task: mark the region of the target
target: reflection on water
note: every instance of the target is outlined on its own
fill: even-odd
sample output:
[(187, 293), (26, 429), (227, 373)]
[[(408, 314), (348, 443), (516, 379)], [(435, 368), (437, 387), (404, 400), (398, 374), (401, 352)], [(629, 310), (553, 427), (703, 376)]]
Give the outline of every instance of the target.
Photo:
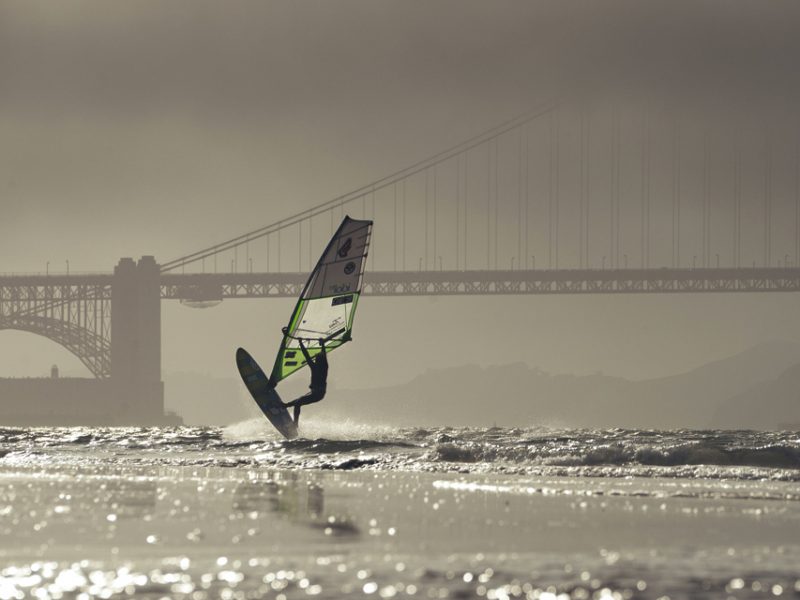
[(44, 547), (53, 544), (61, 532), (70, 531), (77, 533), (75, 544), (88, 543), (98, 539), (111, 539), (119, 525), (125, 522), (139, 522), (152, 520), (156, 514), (158, 487), (154, 481), (144, 479), (128, 479), (119, 477), (53, 476), (40, 475), (33, 477), (27, 477), (0, 482), (0, 536), (13, 540), (15, 549), (21, 553), (26, 545)]
[(120, 479), (107, 481), (100, 486), (103, 493), (97, 498), (99, 503), (118, 519), (137, 519), (152, 518), (156, 508), (157, 494), (157, 485), (150, 481), (129, 481)]
[[(64, 469), (63, 465), (45, 469), (0, 468), (0, 598), (170, 597), (191, 600), (370, 596), (376, 598), (569, 598), (582, 599), (628, 598), (789, 597), (800, 592), (796, 569), (800, 550), (795, 539), (800, 511), (794, 482), (739, 482), (655, 480), (522, 479), (428, 474), (286, 471), (163, 467)], [(756, 501), (754, 491), (771, 493)]]
[(232, 505), (234, 511), (247, 514), (260, 513), (273, 513), (286, 519), (293, 524), (302, 525), (321, 532), (325, 535), (359, 537), (360, 529), (344, 506), (334, 506), (329, 510), (325, 511), (325, 488), (318, 482), (310, 481), (294, 472), (271, 472), (262, 474), (238, 485), (235, 490)]

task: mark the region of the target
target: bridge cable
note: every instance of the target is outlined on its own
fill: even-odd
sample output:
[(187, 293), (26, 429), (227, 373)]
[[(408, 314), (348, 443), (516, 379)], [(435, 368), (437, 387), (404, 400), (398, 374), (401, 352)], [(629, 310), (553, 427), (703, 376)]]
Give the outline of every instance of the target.
[(223, 252), (250, 241), (263, 237), (304, 220), (324, 213), (337, 206), (343, 207), (344, 203), (354, 200), (371, 191), (381, 189), (419, 173), (437, 164), (497, 138), (505, 133), (548, 113), (555, 108), (556, 102), (550, 101), (541, 104), (532, 111), (509, 120), (499, 126), (475, 136), (466, 141), (456, 145), (369, 184), (281, 220), (187, 255), (166, 262), (161, 265), (161, 272), (171, 271), (183, 265), (196, 262), (205, 257)]

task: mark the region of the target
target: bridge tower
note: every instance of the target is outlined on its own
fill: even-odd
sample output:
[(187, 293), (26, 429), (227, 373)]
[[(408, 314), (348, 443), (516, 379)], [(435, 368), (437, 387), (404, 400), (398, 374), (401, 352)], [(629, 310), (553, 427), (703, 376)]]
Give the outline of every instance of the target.
[(134, 418), (136, 422), (164, 421), (164, 387), (161, 378), (161, 327), (160, 268), (153, 256), (144, 256), (137, 262), (130, 258), (122, 258), (114, 269), (111, 297), (111, 382), (117, 405), (125, 415)]

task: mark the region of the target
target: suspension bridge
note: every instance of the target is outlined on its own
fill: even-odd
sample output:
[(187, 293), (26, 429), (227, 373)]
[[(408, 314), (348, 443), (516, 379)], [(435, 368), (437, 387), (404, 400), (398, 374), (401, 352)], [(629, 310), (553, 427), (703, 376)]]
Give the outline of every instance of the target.
[(160, 363), (161, 300), (178, 300), (189, 306), (208, 307), (229, 299), (297, 296), (320, 251), (344, 215), (374, 219), (373, 239), (364, 282), (366, 295), (422, 295), (791, 292), (800, 290), (800, 134), (766, 126), (736, 130), (688, 125), (671, 116), (644, 109), (636, 112), (548, 104), (368, 185), (255, 230), (160, 264), (152, 257), (121, 260), (112, 274), (33, 274), (0, 276), (0, 328), (28, 331), (50, 338), (76, 355), (97, 379), (115, 382), (115, 394), (133, 407), (148, 388), (153, 407), (163, 406)]

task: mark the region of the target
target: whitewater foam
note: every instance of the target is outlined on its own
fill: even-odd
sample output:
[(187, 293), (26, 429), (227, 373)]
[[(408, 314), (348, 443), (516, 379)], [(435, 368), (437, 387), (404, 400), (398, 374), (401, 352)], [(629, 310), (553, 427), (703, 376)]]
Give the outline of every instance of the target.
[[(351, 440), (381, 440), (390, 439), (397, 433), (397, 429), (389, 426), (382, 426), (371, 423), (360, 422), (351, 418), (336, 420), (303, 416), (299, 432), (301, 438), (310, 439)], [(256, 440), (260, 441), (271, 440), (281, 441), (284, 439), (263, 417), (259, 417), (238, 422), (227, 426), (222, 429), (223, 440)]]
[(330, 469), (473, 473), (494, 473), (604, 478), (641, 477), (800, 481), (800, 444), (796, 433), (739, 431), (548, 430), (544, 429), (411, 428), (395, 429), (348, 420), (336, 421), (312, 418), (302, 421), (300, 438), (285, 441), (263, 418), (250, 419), (222, 428), (183, 427), (177, 428), (68, 428), (0, 429), (0, 464), (120, 465), (201, 466), (228, 466), (251, 465), (263, 468)]

